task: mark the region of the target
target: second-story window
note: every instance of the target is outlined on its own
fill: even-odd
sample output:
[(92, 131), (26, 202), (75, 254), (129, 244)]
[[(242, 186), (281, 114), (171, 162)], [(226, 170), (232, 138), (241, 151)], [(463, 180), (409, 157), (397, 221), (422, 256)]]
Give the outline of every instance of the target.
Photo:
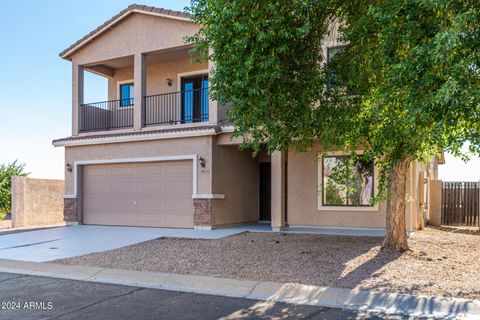
[(343, 49), (343, 47), (330, 47), (332, 48), (327, 48), (327, 61), (328, 63), (332, 61), (333, 57)]
[[(338, 46), (340, 47), (333, 47), (327, 48), (327, 58), (326, 56), (327, 63), (331, 63), (331, 62), (336, 54), (340, 52), (344, 47), (342, 46)], [(336, 73), (334, 69), (331, 71), (329, 83), (328, 81), (327, 86), (327, 87), (329, 90), (333, 89), (335, 81)]]
[(135, 84), (131, 83), (120, 84), (120, 106), (122, 107), (133, 106), (134, 102), (134, 85)]

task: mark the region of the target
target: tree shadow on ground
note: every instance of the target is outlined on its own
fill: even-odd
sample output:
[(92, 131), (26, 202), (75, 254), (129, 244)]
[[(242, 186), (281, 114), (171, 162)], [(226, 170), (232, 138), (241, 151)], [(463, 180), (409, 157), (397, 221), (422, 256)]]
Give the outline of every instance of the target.
[(439, 226), (433, 226), (429, 225), (428, 227), (432, 229), (434, 229), (440, 231), (453, 233), (471, 235), (480, 235), (480, 228), (478, 227), (457, 226), (443, 226), (437, 227)]
[[(405, 253), (389, 249), (380, 249), (375, 255), (356, 267), (352, 271), (345, 272), (345, 269), (341, 270), (338, 270), (337, 281), (336, 281), (340, 286), (354, 288), (359, 285), (365, 280), (381, 277), (382, 275), (379, 270), (398, 259)], [(343, 261), (344, 268), (351, 260), (348, 261)], [(359, 252), (359, 256), (363, 254)]]

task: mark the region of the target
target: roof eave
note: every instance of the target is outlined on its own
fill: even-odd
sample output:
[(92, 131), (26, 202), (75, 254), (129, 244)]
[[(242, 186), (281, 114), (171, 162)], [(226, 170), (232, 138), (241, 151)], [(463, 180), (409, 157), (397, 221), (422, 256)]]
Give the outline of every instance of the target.
[[(71, 61), (71, 56), (74, 52), (78, 50), (102, 34), (110, 29), (115, 25), (130, 15), (134, 13), (138, 13), (150, 15), (181, 21), (187, 22), (194, 23), (191, 18), (183, 16), (178, 16), (157, 12), (141, 9), (137, 6), (130, 6), (112, 18), (103, 25), (94, 30), (72, 45), (60, 53), (59, 56), (63, 59)], [(153, 7), (148, 7), (153, 10)]]

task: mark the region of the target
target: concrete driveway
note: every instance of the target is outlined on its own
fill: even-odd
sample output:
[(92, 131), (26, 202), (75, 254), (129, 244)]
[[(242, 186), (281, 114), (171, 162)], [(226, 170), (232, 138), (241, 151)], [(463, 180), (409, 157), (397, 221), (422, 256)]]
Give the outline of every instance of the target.
[(162, 237), (174, 237), (208, 239), (217, 239), (247, 231), (271, 231), (270, 226), (258, 225), (224, 229), (208, 230), (130, 227), (98, 226), (77, 225), (29, 231), (18, 233), (0, 235), (0, 258), (25, 261), (42, 262), (65, 258), (114, 249), (154, 239)]

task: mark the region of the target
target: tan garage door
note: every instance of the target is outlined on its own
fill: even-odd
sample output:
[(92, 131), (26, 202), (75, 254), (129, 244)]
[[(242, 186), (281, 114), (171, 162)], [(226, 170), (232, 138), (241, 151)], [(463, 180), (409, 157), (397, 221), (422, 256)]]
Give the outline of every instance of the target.
[(192, 161), (170, 161), (166, 162), (89, 165), (83, 167), (83, 224), (166, 227), (193, 228), (192, 174)]

